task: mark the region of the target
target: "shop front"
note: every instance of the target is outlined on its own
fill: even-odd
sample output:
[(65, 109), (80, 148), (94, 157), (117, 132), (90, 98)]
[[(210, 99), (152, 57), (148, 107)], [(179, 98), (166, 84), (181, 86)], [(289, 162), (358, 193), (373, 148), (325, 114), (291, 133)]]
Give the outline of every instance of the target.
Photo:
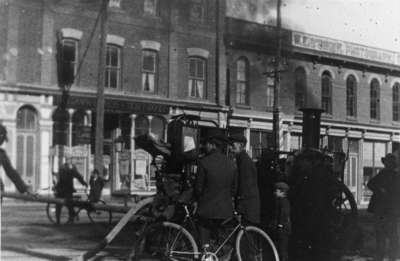
[[(153, 159), (150, 154), (136, 146), (134, 136), (149, 133), (157, 138), (166, 139), (166, 128), (170, 110), (169, 105), (153, 103), (148, 103), (106, 98), (105, 103), (104, 126), (103, 166), (104, 178), (108, 181), (103, 193), (115, 195), (150, 195), (155, 193), (155, 171), (151, 164)], [(53, 112), (53, 145), (51, 149), (51, 167), (53, 173), (57, 173), (60, 166), (70, 157), (75, 165), (86, 181), (90, 179), (90, 173), (94, 170), (95, 133), (96, 120), (95, 115), (95, 98), (87, 97), (70, 97), (64, 110), (59, 107)], [(55, 105), (61, 105), (61, 97), (55, 97)], [(76, 183), (76, 189), (81, 189), (80, 185)]]

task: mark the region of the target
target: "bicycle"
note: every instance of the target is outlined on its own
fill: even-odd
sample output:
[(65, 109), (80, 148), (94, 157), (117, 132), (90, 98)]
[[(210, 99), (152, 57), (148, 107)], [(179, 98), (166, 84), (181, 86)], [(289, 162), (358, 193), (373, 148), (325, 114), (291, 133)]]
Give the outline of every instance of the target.
[(236, 223), (227, 236), (223, 235), (218, 240), (217, 246), (213, 250), (209, 248), (199, 251), (197, 243), (193, 234), (197, 234), (194, 221), (188, 204), (182, 204), (185, 214), (182, 225), (168, 221), (161, 221), (151, 224), (144, 229), (144, 231), (135, 243), (134, 247), (127, 260), (137, 261), (148, 258), (155, 258), (159, 260), (172, 260), (176, 261), (183, 260), (190, 260), (213, 261), (227, 260), (234, 249), (238, 261), (261, 260), (279, 261), (278, 252), (271, 238), (262, 230), (254, 226), (243, 224), (241, 215), (235, 213), (234, 217), (227, 220), (222, 223), (223, 226), (229, 226), (233, 221)]
[[(79, 221), (79, 213), (83, 210), (85, 210), (89, 219), (91, 223), (102, 224), (110, 225), (112, 221), (112, 212), (103, 210), (97, 210), (93, 208), (92, 203), (107, 205), (103, 200), (96, 201), (98, 202), (93, 202), (89, 201), (89, 195), (85, 189), (86, 200), (81, 200), (81, 195), (74, 195), (73, 198), (74, 210), (73, 221)], [(48, 203), (46, 207), (46, 213), (48, 218), (53, 224), (57, 224), (56, 211), (56, 205), (58, 204), (52, 203)], [(60, 212), (60, 224), (70, 223), (67, 205), (62, 205)]]

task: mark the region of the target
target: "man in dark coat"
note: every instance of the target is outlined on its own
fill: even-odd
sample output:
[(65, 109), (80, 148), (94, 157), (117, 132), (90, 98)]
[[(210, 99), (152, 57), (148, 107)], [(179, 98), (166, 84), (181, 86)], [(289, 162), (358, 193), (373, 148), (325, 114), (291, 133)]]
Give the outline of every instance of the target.
[(211, 232), (216, 232), (218, 227), (222, 221), (233, 216), (233, 199), (236, 189), (235, 180), (236, 182), (236, 176), (234, 164), (229, 160), (227, 156), (221, 153), (220, 147), (222, 146), (222, 141), (213, 137), (206, 140), (206, 156), (199, 161), (198, 166), (198, 171), (195, 186), (195, 195), (197, 199), (198, 207), (197, 211), (199, 218), (199, 230), (202, 244), (204, 245), (210, 243)]
[[(73, 206), (71, 203), (73, 199), (73, 193), (76, 191), (73, 184), (74, 177), (83, 185), (87, 187), (88, 186), (82, 176), (75, 167), (72, 163), (72, 159), (67, 157), (67, 160), (60, 169), (59, 172), (58, 181), (55, 187), (55, 193), (56, 197), (66, 199), (69, 217), (68, 223), (72, 223), (75, 214), (74, 211)], [(60, 217), (62, 205), (57, 203), (56, 210), (56, 221), (58, 225), (60, 222)]]
[(102, 190), (104, 186), (105, 180), (99, 176), (99, 173), (97, 169), (92, 170), (92, 174), (89, 181), (90, 188), (89, 197), (89, 201), (94, 203), (99, 201), (101, 197), (102, 193)]
[(243, 135), (237, 134), (231, 136), (230, 139), (232, 143), (232, 150), (236, 156), (236, 161), (238, 172), (238, 190), (236, 200), (236, 210), (243, 215), (243, 218), (248, 221), (255, 224), (260, 224), (260, 202), (258, 184), (257, 170), (254, 163), (248, 155), (245, 150), (245, 146), (247, 141)]
[(389, 260), (396, 260), (396, 256), (399, 242), (397, 230), (397, 219), (399, 215), (400, 204), (399, 200), (400, 182), (400, 177), (396, 169), (396, 158), (393, 154), (389, 153), (382, 160), (384, 167), (381, 171), (368, 182), (367, 186), (373, 193), (368, 207), (368, 211), (374, 214), (375, 220), (376, 242), (376, 261), (383, 261), (384, 259), (386, 243), (386, 239), (389, 239)]
[[(11, 163), (5, 151), (1, 148), (0, 149), (0, 167), (2, 166), (8, 178), (12, 181), (16, 188), (20, 193), (30, 193), (30, 187), (26, 184), (25, 183), (17, 171), (13, 168)], [(7, 131), (5, 127), (1, 124), (0, 125), (0, 147), (6, 140), (7, 142)], [(3, 191), (4, 187), (4, 185), (1, 179), (0, 178), (0, 183), (1, 191)]]

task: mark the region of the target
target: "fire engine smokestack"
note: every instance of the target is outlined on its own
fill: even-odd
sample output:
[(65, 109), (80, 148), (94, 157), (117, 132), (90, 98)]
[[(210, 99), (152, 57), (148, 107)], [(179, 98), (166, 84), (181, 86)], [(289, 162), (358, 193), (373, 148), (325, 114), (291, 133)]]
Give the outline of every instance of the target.
[(302, 147), (307, 148), (312, 148), (319, 149), (320, 135), (320, 118), (321, 114), (323, 111), (322, 109), (310, 108), (302, 108), (299, 110), (303, 112), (303, 117), (302, 140)]

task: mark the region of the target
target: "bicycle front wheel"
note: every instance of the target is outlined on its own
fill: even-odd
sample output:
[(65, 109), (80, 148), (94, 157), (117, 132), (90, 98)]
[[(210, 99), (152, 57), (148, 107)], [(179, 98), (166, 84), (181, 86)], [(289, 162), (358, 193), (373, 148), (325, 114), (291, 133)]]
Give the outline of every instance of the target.
[(279, 257), (278, 252), (271, 238), (262, 230), (256, 227), (252, 226), (247, 226), (240, 230), (236, 238), (236, 252), (238, 261), (249, 261), (253, 260), (258, 261), (266, 260), (271, 261), (279, 261)]
[[(98, 224), (102, 224), (107, 226), (111, 224), (112, 220), (112, 212), (110, 211), (102, 210), (90, 209), (91, 208), (87, 209), (87, 213), (89, 220), (93, 223)], [(101, 200), (95, 203), (105, 205), (107, 204), (103, 201)]]
[(171, 222), (161, 222), (150, 225), (136, 242), (135, 246), (128, 259), (136, 261), (147, 259), (165, 260), (184, 261), (192, 261), (198, 258), (199, 254), (198, 247), (193, 237), (186, 229), (179, 225)]

